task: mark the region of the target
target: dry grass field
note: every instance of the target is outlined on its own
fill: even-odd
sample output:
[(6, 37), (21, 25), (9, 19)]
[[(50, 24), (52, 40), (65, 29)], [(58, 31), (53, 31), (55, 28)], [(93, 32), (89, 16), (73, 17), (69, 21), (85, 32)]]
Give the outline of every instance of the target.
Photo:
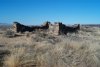
[(29, 33), (23, 34), (19, 36), (11, 37), (7, 37), (3, 34), (5, 33), (4, 31), (0, 31), (0, 67), (100, 67), (100, 28), (96, 27), (91, 27), (85, 28), (87, 27), (82, 27), (78, 34), (72, 33), (68, 33), (68, 35), (53, 36), (49, 34), (39, 33), (35, 34)]

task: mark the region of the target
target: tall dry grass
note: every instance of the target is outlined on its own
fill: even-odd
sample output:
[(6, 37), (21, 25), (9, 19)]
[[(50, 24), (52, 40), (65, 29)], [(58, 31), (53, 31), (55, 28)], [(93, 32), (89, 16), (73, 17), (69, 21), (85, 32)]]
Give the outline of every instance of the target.
[(100, 49), (100, 48), (98, 49), (94, 49), (97, 47), (93, 48), (95, 47), (93, 46), (90, 47), (90, 45), (81, 43), (79, 42), (71, 41), (66, 39), (66, 40), (63, 41), (54, 45), (52, 44), (42, 43), (44, 44), (40, 43), (36, 44), (35, 47), (31, 48), (32, 47), (26, 48), (23, 49), (23, 47), (17, 48), (18, 49), (14, 48), (10, 56), (7, 56), (4, 63), (6, 67), (96, 67), (100, 66), (99, 63), (100, 62), (99, 57), (100, 55), (98, 51), (96, 51)]
[[(100, 33), (98, 28), (94, 30), (96, 31), (95, 32), (91, 30), (91, 31), (88, 29), (84, 29), (80, 30), (78, 34), (69, 34), (66, 36), (67, 35), (62, 36), (58, 36), (50, 38), (46, 36), (45, 38), (43, 34), (43, 37), (39, 37), (42, 41), (35, 42), (37, 41), (33, 40), (39, 36), (37, 36), (33, 37), (33, 35), (31, 39), (31, 36), (27, 38), (28, 37), (20, 37), (19, 39), (19, 41), (16, 37), (14, 41), (15, 43), (15, 44), (11, 42), (12, 44), (13, 45), (6, 45), (10, 48), (7, 49), (10, 51), (10, 55), (6, 56), (4, 59), (4, 67), (100, 67), (100, 41), (99, 43), (100, 39), (100, 35), (99, 37)], [(57, 42), (55, 43), (50, 43), (52, 42)], [(12, 42), (13, 39), (15, 38), (11, 39)], [(20, 40), (23, 39), (22, 42)], [(53, 40), (55, 41), (50, 41)], [(10, 40), (9, 41), (10, 43)]]

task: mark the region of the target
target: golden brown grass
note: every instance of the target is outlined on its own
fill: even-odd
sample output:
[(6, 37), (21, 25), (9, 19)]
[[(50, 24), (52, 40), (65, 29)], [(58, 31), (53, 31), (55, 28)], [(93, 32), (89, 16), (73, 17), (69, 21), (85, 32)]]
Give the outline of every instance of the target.
[[(27, 48), (25, 50), (25, 48), (23, 49), (22, 47), (17, 49), (15, 47), (13, 51), (10, 52), (12, 52), (11, 55), (6, 57), (5, 62), (4, 61), (5, 66), (10, 67), (30, 67), (34, 66), (39, 67), (82, 67), (80, 66), (85, 67), (98, 67), (100, 61), (97, 56), (98, 53), (99, 55), (98, 51), (97, 53), (95, 48), (95, 52), (93, 49), (92, 51), (88, 44), (87, 45), (72, 41), (72, 42), (67, 40), (67, 44), (66, 41), (64, 41), (58, 44), (53, 45), (49, 44), (41, 44), (41, 42), (38, 46), (38, 44), (34, 46), (36, 47), (31, 48)], [(40, 45), (42, 46), (39, 46)], [(32, 51), (34, 52), (31, 52)]]
[[(12, 51), (11, 55), (6, 57), (5, 60), (7, 60), (3, 63), (5, 63), (5, 66), (12, 67), (20, 67), (22, 63), (22, 59), (23, 61), (22, 57), (23, 59), (25, 49), (21, 48), (19, 49), (15, 49), (14, 50), (13, 49), (14, 53)], [(15, 53), (16, 53), (16, 54), (15, 55)], [(10, 62), (9, 63), (9, 61), (10, 61)]]
[[(0, 37), (0, 39), (2, 38), (1, 43), (6, 44), (6, 46), (1, 48), (4, 49), (5, 49), (11, 52), (9, 56), (8, 54), (4, 59), (4, 65), (2, 66), (7, 67), (100, 67), (100, 43), (99, 32), (97, 28), (96, 32), (91, 34), (91, 31), (87, 32), (86, 30), (86, 32), (82, 30), (78, 33), (80, 34), (73, 34), (66, 36), (56, 36), (56, 38), (62, 40), (56, 43), (50, 43), (49, 40), (45, 39), (42, 40), (44, 41), (37, 42), (33, 41), (30, 35), (30, 37), (20, 36), (22, 37), (10, 38), (9, 40), (9, 38)], [(97, 34), (99, 35), (94, 35)]]

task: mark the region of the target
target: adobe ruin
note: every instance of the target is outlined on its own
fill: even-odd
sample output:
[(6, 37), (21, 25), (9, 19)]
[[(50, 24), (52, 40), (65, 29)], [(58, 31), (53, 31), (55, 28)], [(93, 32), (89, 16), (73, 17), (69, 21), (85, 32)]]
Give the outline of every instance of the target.
[(40, 31), (44, 31), (49, 33), (47, 34), (52, 34), (56, 35), (67, 34), (68, 32), (73, 33), (74, 32), (78, 32), (79, 28), (80, 30), (80, 25), (79, 24), (76, 26), (71, 26), (73, 27), (69, 26), (65, 26), (67, 25), (60, 23), (62, 22), (59, 22), (52, 24), (51, 23), (47, 21), (46, 23), (45, 21), (45, 24), (38, 26), (28, 26), (21, 24), (17, 22), (14, 22), (13, 25), (13, 31), (16, 32), (16, 33), (30, 31), (28, 32), (38, 31), (36, 30)]
[(12, 27), (13, 29), (12, 30), (17, 33), (22, 32), (29, 31), (29, 32), (33, 31), (31, 27), (27, 26), (24, 25), (17, 22), (14, 22)]

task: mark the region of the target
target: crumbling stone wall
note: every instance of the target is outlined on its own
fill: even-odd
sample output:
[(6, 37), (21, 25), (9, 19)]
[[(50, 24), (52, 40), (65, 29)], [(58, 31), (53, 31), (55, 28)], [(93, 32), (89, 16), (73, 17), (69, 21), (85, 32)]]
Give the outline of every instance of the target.
[(59, 35), (60, 27), (60, 23), (56, 23), (54, 24), (49, 24), (49, 32), (50, 34)]
[(31, 28), (35, 31), (43, 31), (44, 29), (44, 31), (48, 30), (50, 22), (45, 22), (43, 25), (39, 26), (32, 26)]
[(26, 26), (17, 22), (14, 22), (13, 25), (13, 31), (18, 32), (22, 32), (29, 31), (30, 32), (38, 30), (47, 30), (49, 27), (49, 22), (47, 22), (43, 25), (39, 26), (33, 26), (29, 27), (31, 26)]
[(56, 35), (67, 34), (68, 32), (73, 33), (71, 32), (76, 32), (80, 29), (80, 25), (69, 27), (71, 26), (65, 26), (67, 25), (63, 24), (60, 22), (52, 24), (50, 22), (46, 22), (46, 23), (40, 26), (31, 26), (31, 27), (23, 25), (17, 22), (14, 22), (13, 25), (13, 30), (16, 32), (22, 32), (29, 31), (30, 32), (39, 30), (37, 31), (43, 31), (48, 30), (48, 33), (51, 34)]
[(13, 25), (13, 31), (16, 32), (22, 32), (29, 31), (30, 32), (34, 30), (31, 28), (31, 27), (23, 25), (17, 22), (14, 22)]
[(52, 34), (56, 35), (67, 34), (69, 31), (71, 33), (76, 32), (80, 29), (80, 25), (79, 24), (76, 26), (71, 26), (73, 27), (67, 26), (66, 25), (61, 23), (60, 21), (59, 23), (51, 24), (49, 26), (49, 33)]

